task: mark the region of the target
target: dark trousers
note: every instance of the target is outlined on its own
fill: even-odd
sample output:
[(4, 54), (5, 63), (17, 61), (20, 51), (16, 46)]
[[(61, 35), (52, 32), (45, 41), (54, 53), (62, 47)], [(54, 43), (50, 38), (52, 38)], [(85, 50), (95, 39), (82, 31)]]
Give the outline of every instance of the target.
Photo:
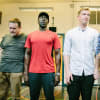
[(67, 88), (69, 96), (69, 100), (79, 100), (80, 95), (81, 93), (82, 99), (83, 100), (91, 100), (92, 90), (92, 88), (94, 81), (93, 75), (86, 76), (82, 75), (84, 76), (77, 76), (73, 75), (73, 82), (72, 80), (70, 86), (69, 84)]
[(44, 92), (46, 99), (47, 100), (55, 100), (54, 97), (54, 88), (55, 74), (53, 73), (42, 73), (44, 74), (40, 73), (39, 74), (37, 73), (29, 73), (29, 79), (30, 93), (31, 100), (39, 100), (39, 98), (41, 87), (43, 87)]

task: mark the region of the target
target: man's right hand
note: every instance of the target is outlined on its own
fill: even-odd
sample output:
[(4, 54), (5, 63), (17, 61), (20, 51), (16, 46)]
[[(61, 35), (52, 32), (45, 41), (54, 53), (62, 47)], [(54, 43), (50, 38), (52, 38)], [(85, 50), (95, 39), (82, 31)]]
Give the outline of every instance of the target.
[(73, 81), (73, 77), (71, 72), (68, 72), (66, 75), (66, 81), (67, 85), (71, 84), (71, 81)]

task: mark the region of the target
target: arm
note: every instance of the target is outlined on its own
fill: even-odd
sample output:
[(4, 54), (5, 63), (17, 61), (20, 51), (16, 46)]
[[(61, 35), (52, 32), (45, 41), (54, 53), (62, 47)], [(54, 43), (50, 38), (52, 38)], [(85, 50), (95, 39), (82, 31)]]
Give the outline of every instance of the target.
[(3, 50), (0, 46), (0, 52)]
[(72, 74), (70, 70), (70, 65), (69, 67), (70, 63), (70, 58), (72, 46), (72, 36), (70, 32), (67, 32), (65, 37), (64, 46), (64, 53), (63, 51), (64, 59), (64, 66), (66, 75), (65, 78), (66, 76), (66, 81), (67, 85), (70, 84), (70, 81), (73, 80)]
[(70, 60), (70, 56), (65, 55), (64, 58), (64, 63), (66, 76), (66, 83), (69, 84), (70, 84), (70, 80), (73, 80), (72, 73), (71, 74), (69, 66)]
[(4, 43), (4, 37), (3, 37), (0, 43), (0, 57), (2, 53), (2, 52), (4, 48), (3, 41)]
[(94, 49), (96, 57), (95, 60), (95, 64), (94, 77), (95, 80), (98, 79), (99, 73), (98, 74), (98, 70), (100, 63), (100, 35), (98, 33), (98, 31), (94, 41)]
[(98, 79), (99, 75), (99, 73), (98, 69), (100, 65), (100, 52), (97, 56), (96, 54), (95, 66), (94, 75), (94, 79)]
[(58, 83), (60, 82), (60, 72), (61, 62), (61, 58), (60, 49), (55, 49), (55, 59), (56, 67), (55, 80), (55, 86), (59, 84)]
[(31, 49), (30, 48), (26, 48), (25, 52), (24, 65), (24, 81), (27, 82), (28, 82), (28, 73), (30, 61), (31, 55)]

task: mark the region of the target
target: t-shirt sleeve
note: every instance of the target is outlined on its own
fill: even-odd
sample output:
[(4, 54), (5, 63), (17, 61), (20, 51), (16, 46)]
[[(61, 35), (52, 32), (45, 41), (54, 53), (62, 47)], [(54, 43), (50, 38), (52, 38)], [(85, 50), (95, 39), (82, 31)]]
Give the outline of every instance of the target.
[(24, 47), (27, 48), (31, 48), (31, 46), (30, 35), (28, 35), (26, 39), (26, 41)]
[(61, 46), (59, 38), (57, 35), (58, 34), (55, 34), (54, 41), (54, 49), (58, 49), (62, 47)]
[(0, 48), (4, 49), (2, 48), (4, 48), (4, 44), (3, 46), (5, 39), (5, 37), (3, 37), (0, 43)]

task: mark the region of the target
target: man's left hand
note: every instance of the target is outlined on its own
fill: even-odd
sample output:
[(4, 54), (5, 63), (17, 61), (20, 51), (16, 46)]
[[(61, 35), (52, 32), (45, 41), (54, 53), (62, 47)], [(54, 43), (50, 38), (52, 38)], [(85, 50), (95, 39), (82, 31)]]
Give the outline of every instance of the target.
[(56, 75), (55, 73), (55, 86), (57, 86), (59, 84), (60, 80), (60, 75)]

